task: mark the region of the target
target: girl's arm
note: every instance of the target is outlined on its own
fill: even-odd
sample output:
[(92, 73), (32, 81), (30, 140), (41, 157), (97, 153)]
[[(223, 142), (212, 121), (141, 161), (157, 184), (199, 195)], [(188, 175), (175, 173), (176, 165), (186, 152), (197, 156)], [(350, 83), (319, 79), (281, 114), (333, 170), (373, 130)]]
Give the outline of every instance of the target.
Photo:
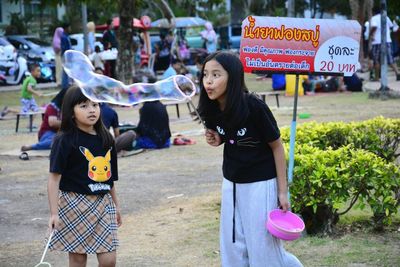
[(280, 138), (278, 138), (278, 139), (272, 142), (268, 143), (273, 153), (275, 161), (275, 165), (277, 173), (279, 203), (281, 207), (284, 211), (288, 210), (290, 206), (288, 200), (288, 189), (286, 173), (286, 161), (284, 148)]
[(59, 222), (58, 209), (58, 205), (59, 195), (58, 197), (60, 178), (61, 180), (61, 174), (54, 173), (50, 173), (48, 181), (48, 196), (50, 211), (49, 227), (52, 231), (57, 228)]
[(115, 183), (114, 185), (110, 191), (111, 196), (114, 203), (116, 207), (116, 213), (117, 223), (118, 227), (121, 226), (122, 222), (122, 218), (121, 216), (119, 203), (116, 195)]

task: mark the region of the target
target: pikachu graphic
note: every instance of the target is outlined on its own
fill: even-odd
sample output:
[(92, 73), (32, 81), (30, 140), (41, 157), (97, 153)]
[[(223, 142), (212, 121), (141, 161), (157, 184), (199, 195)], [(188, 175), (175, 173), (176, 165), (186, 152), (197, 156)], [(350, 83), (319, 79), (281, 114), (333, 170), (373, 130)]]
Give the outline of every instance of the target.
[(78, 148), (88, 161), (89, 162), (88, 171), (88, 177), (92, 180), (96, 182), (104, 182), (110, 179), (111, 175), (111, 162), (110, 164), (111, 156), (111, 149), (108, 151), (104, 157), (100, 156), (94, 157), (92, 153), (86, 148), (82, 146)]

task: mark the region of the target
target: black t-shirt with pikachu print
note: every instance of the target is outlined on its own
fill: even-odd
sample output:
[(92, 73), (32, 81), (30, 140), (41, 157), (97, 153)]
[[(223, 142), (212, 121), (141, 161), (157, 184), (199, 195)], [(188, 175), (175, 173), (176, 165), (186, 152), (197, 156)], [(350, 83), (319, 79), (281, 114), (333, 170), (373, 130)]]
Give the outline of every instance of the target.
[(91, 134), (79, 130), (75, 133), (65, 133), (56, 137), (52, 146), (50, 157), (50, 172), (61, 174), (61, 179), (59, 189), (63, 191), (92, 195), (104, 194), (109, 192), (113, 186), (113, 182), (118, 180), (117, 157), (115, 147), (104, 148), (100, 136)]
[(232, 182), (239, 183), (247, 183), (268, 180), (277, 177), (274, 157), (271, 149), (267, 143), (277, 140), (280, 136), (280, 132), (276, 121), (272, 113), (264, 101), (252, 94), (246, 94), (249, 110), (249, 115), (246, 121), (236, 128), (232, 129), (227, 125), (221, 113), (217, 114), (214, 121), (210, 121), (206, 122), (207, 127), (218, 132), (224, 144), (223, 161), (223, 173), (224, 177)]

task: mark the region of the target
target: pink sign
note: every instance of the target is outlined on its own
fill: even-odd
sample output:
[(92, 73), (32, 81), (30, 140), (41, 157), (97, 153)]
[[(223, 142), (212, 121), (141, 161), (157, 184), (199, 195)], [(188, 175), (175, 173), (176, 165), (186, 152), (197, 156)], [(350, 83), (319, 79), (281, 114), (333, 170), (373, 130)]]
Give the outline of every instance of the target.
[(294, 18), (272, 17), (248, 16), (242, 23), (242, 32), (240, 52), (240, 57), (246, 73), (255, 71), (264, 72), (309, 73), (342, 74), (345, 76), (350, 76), (357, 71), (359, 64), (359, 42), (361, 35), (361, 26), (357, 21), (351, 20), (315, 19)]

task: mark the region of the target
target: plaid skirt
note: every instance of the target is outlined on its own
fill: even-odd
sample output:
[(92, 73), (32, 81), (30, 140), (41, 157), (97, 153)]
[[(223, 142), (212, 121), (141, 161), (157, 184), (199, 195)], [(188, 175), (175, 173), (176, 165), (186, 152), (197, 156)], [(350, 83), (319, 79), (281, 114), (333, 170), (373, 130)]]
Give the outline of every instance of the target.
[(110, 194), (100, 195), (86, 195), (70, 192), (60, 191), (59, 202), (59, 212), (60, 223), (58, 228), (55, 232), (48, 249), (83, 254), (89, 254), (109, 252), (114, 251), (118, 245), (117, 233), (116, 210), (115, 205)]

